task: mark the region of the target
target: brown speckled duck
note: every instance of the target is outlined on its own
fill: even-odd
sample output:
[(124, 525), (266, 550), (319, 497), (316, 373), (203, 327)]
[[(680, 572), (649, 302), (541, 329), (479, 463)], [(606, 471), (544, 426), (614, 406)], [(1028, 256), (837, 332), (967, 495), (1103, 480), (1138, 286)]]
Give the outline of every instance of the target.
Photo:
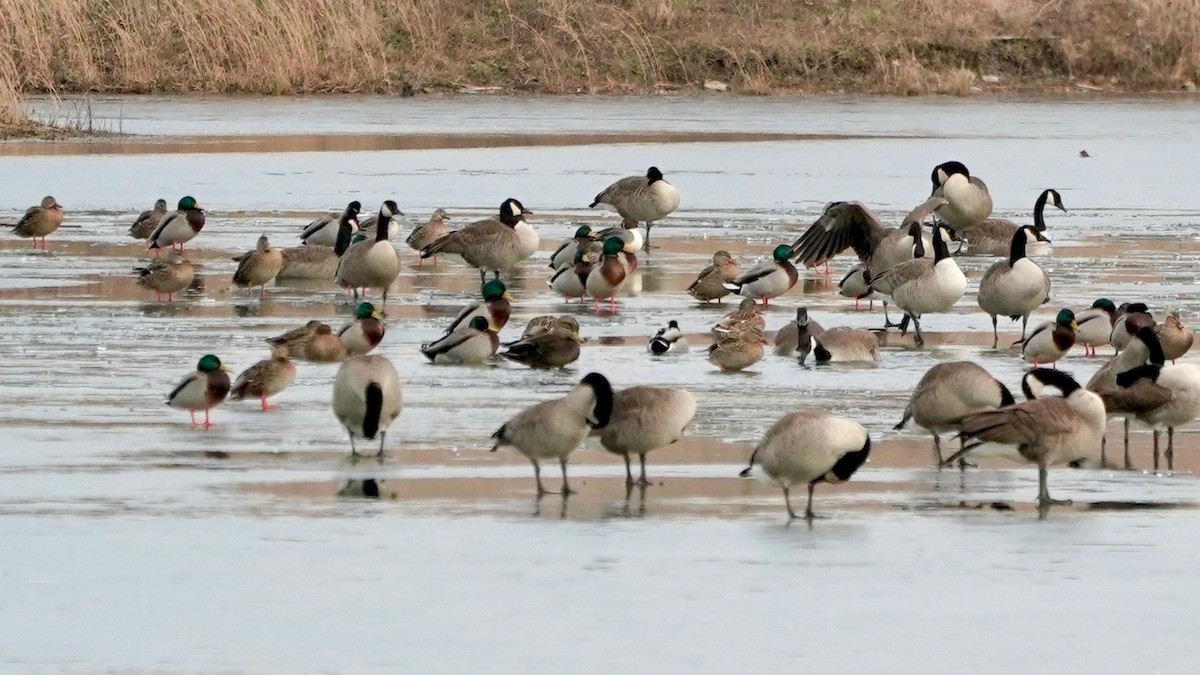
[(129, 230), (129, 234), (132, 238), (143, 240), (147, 239), (156, 228), (161, 221), (167, 214), (167, 204), (165, 199), (157, 199), (152, 210), (147, 210), (142, 212), (131, 226)]
[(239, 375), (232, 387), (231, 396), (234, 400), (242, 400), (248, 397), (259, 397), (263, 412), (278, 407), (268, 403), (267, 399), (283, 391), (294, 383), (296, 376), (296, 365), (288, 358), (286, 347), (274, 348), (272, 357), (256, 363)]
[(177, 293), (188, 287), (194, 279), (194, 265), (183, 256), (182, 252), (173, 250), (164, 258), (151, 261), (147, 266), (134, 268), (139, 274), (137, 284), (156, 291), (156, 300), (162, 300), (162, 295), (166, 295), (169, 302), (173, 299), (173, 294)]
[(720, 301), (726, 296), (733, 292), (723, 284), (733, 281), (740, 273), (740, 269), (737, 263), (727, 251), (719, 250), (712, 257), (712, 263), (701, 271), (696, 279), (686, 290), (695, 299), (702, 302)]
[(233, 283), (239, 287), (244, 288), (260, 286), (260, 297), (265, 296), (265, 285), (274, 280), (283, 265), (283, 256), (279, 249), (271, 247), (268, 238), (264, 235), (259, 237), (255, 250), (243, 254), (234, 258), (239, 264), (233, 276)]
[[(428, 221), (424, 224), (418, 225), (406, 239), (406, 244), (415, 251), (419, 252), (450, 233), (449, 222), (451, 218), (444, 209), (438, 208), (433, 213)], [(423, 259), (418, 258), (418, 266), (423, 265)], [(432, 256), (435, 267), (437, 263), (437, 256)]]
[(23, 216), (14, 226), (14, 234), (24, 238), (31, 238), (34, 248), (38, 248), (38, 239), (41, 238), (41, 249), (46, 250), (45, 237), (58, 229), (62, 223), (63, 219), (62, 207), (53, 196), (45, 196), (38, 205), (27, 209)]
[(509, 344), (500, 355), (507, 359), (535, 368), (561, 368), (579, 359), (581, 340), (578, 322), (572, 317), (564, 316), (558, 318), (552, 328)]

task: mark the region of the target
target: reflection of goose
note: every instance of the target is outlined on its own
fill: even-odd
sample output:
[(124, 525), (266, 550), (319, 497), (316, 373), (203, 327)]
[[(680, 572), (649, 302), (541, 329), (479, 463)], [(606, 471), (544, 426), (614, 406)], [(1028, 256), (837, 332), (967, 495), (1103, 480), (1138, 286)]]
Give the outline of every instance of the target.
[(981, 279), (977, 298), (978, 306), (990, 315), (993, 326), (993, 350), (998, 346), (997, 315), (1022, 320), (1022, 339), (1026, 338), (1028, 316), (1039, 306), (1048, 300), (1051, 284), (1047, 273), (1026, 255), (1028, 243), (1048, 240), (1030, 225), (1017, 229), (1011, 238), (1009, 258), (995, 263), (987, 269)]
[(917, 425), (927, 430), (932, 435), (936, 465), (940, 467), (943, 461), (939, 434), (952, 431), (961, 431), (961, 422), (970, 415), (1014, 404), (1015, 400), (1007, 387), (980, 366), (967, 360), (936, 364), (924, 374), (912, 393), (901, 420), (893, 429), (900, 430), (911, 420)]

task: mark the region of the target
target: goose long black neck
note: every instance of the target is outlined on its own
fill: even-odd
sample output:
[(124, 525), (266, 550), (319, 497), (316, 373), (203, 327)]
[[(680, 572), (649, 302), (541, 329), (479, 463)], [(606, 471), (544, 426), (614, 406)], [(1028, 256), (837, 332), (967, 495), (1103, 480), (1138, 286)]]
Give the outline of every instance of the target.
[(335, 242), (334, 251), (337, 256), (343, 255), (350, 245), (353, 236), (351, 223), (352, 219), (349, 213), (345, 213), (340, 217), (337, 235)]
[(1058, 370), (1046, 368), (1036, 368), (1029, 371), (1029, 374), (1035, 377), (1045, 385), (1057, 388), (1061, 391), (1063, 397), (1067, 397), (1075, 391), (1081, 388), (1078, 382), (1068, 374)]
[(1034, 212), (1034, 226), (1039, 232), (1046, 231), (1046, 226), (1044, 220), (1044, 210), (1048, 199), (1049, 191), (1043, 191), (1039, 196), (1035, 203)]
[(950, 256), (947, 244), (942, 237), (942, 229), (940, 225), (935, 225), (932, 234), (932, 241), (934, 252), (935, 263), (947, 258)]
[(913, 257), (918, 258), (924, 257), (926, 253), (924, 245), (922, 231), (919, 222), (910, 226), (909, 235), (913, 238), (914, 242)]
[(386, 242), (388, 238), (389, 225), (392, 218), (392, 214), (385, 210), (381, 210), (378, 216), (376, 226), (376, 242)]
[(1013, 236), (1010, 246), (1010, 257), (1009, 259), (1010, 267), (1027, 255), (1026, 246), (1027, 248), (1027, 238), (1025, 228), (1020, 228)]
[(1148, 364), (1161, 366), (1165, 364), (1165, 355), (1159, 337), (1152, 327), (1143, 327), (1137, 331), (1136, 336), (1147, 348), (1149, 355), (1147, 360)]

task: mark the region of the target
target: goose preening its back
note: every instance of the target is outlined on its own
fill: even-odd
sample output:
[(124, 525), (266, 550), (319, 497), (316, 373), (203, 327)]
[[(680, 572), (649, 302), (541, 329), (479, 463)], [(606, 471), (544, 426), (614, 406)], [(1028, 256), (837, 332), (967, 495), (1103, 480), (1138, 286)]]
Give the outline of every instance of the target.
[(978, 304), (991, 318), (993, 329), (993, 350), (998, 346), (997, 316), (1006, 316), (1013, 320), (1020, 318), (1022, 322), (1022, 340), (1026, 337), (1028, 316), (1038, 307), (1049, 299), (1051, 283), (1047, 273), (1026, 255), (1027, 246), (1032, 242), (1049, 241), (1032, 226), (1025, 226), (1016, 230), (1011, 239), (1009, 258), (995, 263), (987, 269), (981, 279), (977, 299)]
[(1043, 514), (1049, 505), (1062, 502), (1051, 499), (1047, 485), (1047, 467), (1072, 462), (1087, 456), (1098, 444), (1103, 434), (1106, 420), (1105, 405), (1098, 395), (1081, 387), (1069, 374), (1046, 368), (1034, 368), (1025, 377), (1036, 379), (1040, 385), (1058, 388), (1062, 395), (1036, 398), (998, 409), (969, 416), (962, 421), (961, 437), (966, 441), (964, 448), (946, 461), (950, 463), (986, 443), (1014, 446), (1022, 458), (1039, 466), (1038, 504)]
[(645, 386), (636, 386), (620, 391), (614, 395), (610, 419), (600, 432), (600, 443), (606, 450), (624, 457), (627, 487), (635, 484), (631, 470), (631, 455), (638, 455), (642, 471), (636, 484), (648, 485), (645, 460), (648, 452), (677, 442), (692, 422), (696, 409), (696, 400), (690, 392), (680, 389)]
[(655, 222), (664, 218), (679, 207), (680, 197), (678, 190), (664, 179), (662, 172), (656, 167), (651, 166), (644, 176), (631, 176), (620, 179), (596, 195), (589, 207), (607, 206), (617, 211), (624, 219), (646, 224), (645, 249), (650, 250), (650, 231)]
[(935, 365), (926, 372), (918, 383), (911, 396), (900, 421), (893, 429), (902, 430), (910, 420), (932, 434), (936, 465), (941, 468), (943, 461), (939, 434), (954, 431), (962, 431), (962, 421), (971, 415), (1014, 404), (1015, 400), (1008, 388), (979, 365), (968, 361), (955, 361)]
[[(304, 244), (282, 249), (282, 266), (276, 277), (281, 280), (296, 279), (327, 279), (335, 277), (344, 247), (349, 245), (358, 229), (357, 217), (361, 208), (359, 201), (352, 201), (340, 215), (329, 215), (313, 221), (300, 235)], [(337, 241), (341, 237), (345, 243), (339, 252)]]
[(502, 202), (497, 215), (471, 223), (459, 230), (448, 233), (440, 239), (422, 249), (421, 257), (426, 258), (439, 254), (452, 254), (460, 256), (467, 264), (479, 270), (481, 283), (486, 280), (486, 272), (491, 271), (498, 280), (501, 270), (508, 270), (531, 256), (537, 249), (540, 241), (537, 233), (524, 218), (533, 214), (516, 199), (510, 198)]
[[(1008, 247), (1013, 237), (1021, 226), (1014, 222), (1006, 219), (990, 218), (971, 229), (963, 236), (967, 239), (969, 250), (972, 254), (983, 253), (993, 254), (1000, 253)], [(1047, 205), (1055, 207), (1065, 213), (1067, 212), (1058, 192), (1052, 189), (1048, 189), (1041, 192), (1034, 205), (1034, 229), (1038, 232), (1044, 232), (1046, 228), (1044, 217), (1044, 210)], [(1048, 254), (1050, 239), (1040, 238), (1036, 242), (1030, 241), (1027, 254), (1032, 256)]]
[[(377, 355), (361, 355), (346, 360), (339, 368), (334, 381), (332, 403), (334, 414), (349, 434), (353, 456), (358, 454), (354, 442), (356, 437), (368, 440), (379, 438), (378, 456), (382, 458), (386, 432), (395, 419), (400, 415), (403, 404), (400, 378), (395, 368), (387, 358)], [(381, 229), (386, 229), (386, 223), (381, 223)]]
[(333, 248), (336, 244), (343, 221), (349, 225), (351, 235), (359, 231), (358, 216), (361, 210), (361, 203), (356, 200), (350, 202), (341, 214), (334, 213), (325, 215), (310, 222), (304, 229), (299, 236), (304, 245)]
[(903, 334), (909, 319), (914, 323), (916, 346), (922, 346), (924, 341), (920, 328), (920, 317), (928, 313), (946, 312), (954, 305), (966, 290), (966, 278), (950, 254), (940, 226), (935, 224), (932, 236), (934, 259), (918, 257), (890, 268), (872, 279), (870, 289), (890, 296), (896, 306), (906, 312), (901, 328)]
[(957, 161), (950, 161), (936, 166), (931, 173), (933, 191), (931, 196), (944, 198), (947, 203), (936, 210), (937, 215), (961, 236), (969, 241), (971, 230), (979, 226), (990, 217), (993, 205), (986, 184), (976, 176), (972, 176), (965, 165)]
[(572, 493), (567, 476), (568, 458), (584, 440), (592, 429), (602, 429), (609, 423), (614, 407), (614, 397), (610, 383), (604, 375), (592, 372), (588, 374), (564, 397), (539, 403), (527, 408), (500, 427), (491, 437), (495, 442), (492, 448), (493, 452), (504, 446), (512, 446), (533, 464), (538, 497), (548, 492), (542, 485), (539, 460), (558, 459), (563, 478), (561, 494), (565, 496)]
[(760, 464), (766, 475), (782, 489), (789, 518), (798, 518), (790, 503), (790, 488), (798, 484), (807, 484), (808, 498), (804, 518), (813, 519), (812, 500), (815, 485), (820, 482), (838, 483), (847, 481), (867, 460), (871, 446), (871, 440), (865, 428), (855, 421), (825, 412), (812, 410), (787, 414), (771, 426), (752, 453), (747, 470), (741, 473), (748, 476), (754, 465)]
[[(1161, 345), (1156, 341), (1143, 342), (1136, 334), (1124, 349), (1112, 357), (1092, 376), (1087, 385), (1088, 390), (1099, 393), (1114, 389), (1119, 374), (1145, 364), (1149, 361), (1164, 363)], [(1129, 438), (1131, 417), (1128, 413), (1113, 409), (1109, 411), (1109, 417), (1118, 417), (1123, 419), (1124, 440), (1124, 456), (1125, 468), (1132, 469)], [(1101, 464), (1107, 466), (1106, 436), (1101, 438)]]
[(648, 350), (652, 355), (677, 354), (687, 353), (689, 349), (689, 344), (679, 326), (677, 320), (670, 320), (667, 326), (658, 330), (648, 343)]

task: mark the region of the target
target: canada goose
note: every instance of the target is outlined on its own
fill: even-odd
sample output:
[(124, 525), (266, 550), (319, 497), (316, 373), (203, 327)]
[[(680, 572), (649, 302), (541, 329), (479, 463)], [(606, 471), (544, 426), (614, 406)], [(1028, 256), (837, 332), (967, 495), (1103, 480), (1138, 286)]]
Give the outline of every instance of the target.
[(148, 250), (155, 250), (169, 246), (173, 247), (177, 246), (181, 251), (185, 244), (199, 234), (205, 223), (205, 213), (193, 197), (185, 196), (178, 201), (177, 210), (165, 216), (147, 239)]
[(644, 222), (647, 230), (644, 245), (645, 250), (650, 250), (650, 233), (654, 222), (662, 219), (676, 210), (681, 202), (678, 190), (664, 179), (662, 172), (652, 165), (644, 176), (631, 176), (620, 179), (598, 194), (590, 205), (590, 209), (602, 205), (609, 206), (615, 210), (625, 219), (637, 223)]
[(838, 283), (839, 295), (855, 299), (855, 311), (860, 311), (860, 300), (865, 299), (869, 300), (868, 310), (873, 310), (874, 296), (870, 289), (870, 273), (866, 264), (860, 262), (849, 270), (843, 278)]
[(577, 228), (573, 237), (564, 241), (554, 252), (551, 257), (551, 261), (548, 266), (552, 269), (557, 270), (578, 260), (578, 254), (582, 251), (588, 251), (596, 240), (592, 233), (592, 228), (586, 224)]
[(1173, 363), (1187, 353), (1194, 344), (1194, 332), (1189, 328), (1183, 325), (1179, 312), (1173, 311), (1168, 314), (1165, 320), (1154, 327), (1155, 332), (1161, 343), (1165, 358)]
[[(448, 224), (451, 218), (444, 209), (438, 207), (427, 222), (414, 228), (406, 239), (406, 244), (412, 249), (419, 252), (450, 233), (450, 228)], [(422, 266), (423, 258), (418, 257), (418, 266)], [(433, 256), (435, 267), (438, 259)]]
[[(377, 226), (380, 221), (377, 215), (371, 215), (361, 221), (361, 226), (360, 231), (365, 238), (370, 239), (376, 238), (377, 234), (376, 230)], [(398, 238), (401, 226), (397, 216), (403, 217), (405, 214), (397, 209), (392, 212), (393, 217), (387, 221), (388, 228), (387, 237), (390, 241)]]
[(441, 253), (458, 255), (469, 265), (480, 270), (481, 283), (485, 280), (487, 271), (492, 271), (495, 278), (499, 278), (501, 270), (510, 269), (529, 257), (537, 250), (539, 243), (538, 233), (525, 221), (525, 216), (532, 215), (518, 200), (510, 198), (501, 203), (498, 215), (472, 223), (459, 230), (450, 233), (421, 250), (421, 257), (425, 258)]
[(1027, 319), (1035, 309), (1048, 300), (1051, 286), (1050, 279), (1044, 270), (1025, 255), (1028, 243), (1048, 240), (1032, 226), (1025, 226), (1016, 230), (1011, 239), (1009, 258), (995, 263), (987, 269), (981, 279), (977, 298), (978, 306), (990, 316), (993, 326), (993, 350), (998, 346), (997, 315), (1006, 316), (1015, 321), (1019, 317), (1022, 321), (1022, 340), (1026, 337)]
[(342, 222), (349, 222), (351, 236), (359, 231), (358, 215), (361, 211), (361, 203), (356, 200), (350, 202), (341, 214), (334, 213), (323, 216), (309, 223), (299, 236), (303, 244), (309, 246), (335, 247)]
[(931, 175), (933, 186), (932, 196), (943, 198), (948, 202), (936, 210), (938, 216), (961, 236), (969, 240), (971, 229), (978, 226), (990, 217), (992, 210), (992, 201), (985, 183), (977, 177), (971, 175), (966, 166), (960, 162), (952, 161), (938, 165), (934, 168)]
[(283, 264), (283, 257), (280, 250), (271, 247), (268, 238), (264, 235), (259, 237), (255, 249), (234, 258), (239, 264), (233, 275), (233, 283), (239, 287), (244, 288), (255, 286), (260, 286), (260, 297), (265, 296), (265, 285), (273, 280), (282, 268)]
[[(932, 197), (908, 213), (899, 228), (885, 226), (869, 208), (860, 202), (832, 202), (826, 205), (821, 215), (791, 246), (791, 257), (809, 267), (820, 265), (847, 249), (852, 249), (873, 277), (889, 268), (912, 259), (918, 233), (926, 249), (932, 246), (931, 234), (924, 231), (920, 224), (935, 210), (947, 203), (941, 197)], [(943, 231), (943, 236), (949, 236), (948, 232)]]
[(129, 235), (136, 239), (145, 240), (157, 227), (158, 223), (167, 215), (167, 204), (165, 199), (158, 199), (155, 203), (153, 209), (141, 212), (129, 229)]
[(774, 353), (781, 356), (795, 356), (802, 343), (807, 347), (812, 337), (818, 336), (825, 330), (819, 323), (809, 318), (807, 307), (798, 307), (795, 320), (786, 324), (777, 331), (774, 340)]
[(1146, 304), (1139, 302), (1135, 303), (1122, 303), (1118, 308), (1114, 320), (1113, 327), (1109, 340), (1111, 345), (1118, 351), (1125, 349), (1134, 334), (1143, 327), (1152, 327), (1157, 324)]
[(748, 475), (755, 464), (760, 464), (766, 475), (782, 488), (789, 519), (798, 518), (790, 503), (790, 487), (799, 484), (808, 484), (808, 498), (804, 518), (813, 519), (812, 500), (815, 485), (820, 482), (838, 483), (847, 481), (867, 460), (871, 446), (870, 436), (862, 425), (850, 419), (815, 410), (806, 410), (785, 415), (771, 426), (750, 457), (749, 467), (742, 475)]
[(258, 362), (241, 373), (233, 384), (230, 394), (233, 400), (242, 400), (248, 397), (259, 397), (263, 412), (277, 407), (268, 403), (267, 399), (283, 391), (294, 383), (297, 370), (295, 364), (287, 357), (287, 348), (281, 347), (273, 350), (272, 357)]
[[(368, 440), (379, 437), (379, 450), (377, 456), (382, 457), (386, 431), (401, 412), (403, 404), (400, 378), (392, 363), (385, 357), (378, 355), (362, 355), (347, 359), (339, 368), (333, 385), (332, 405), (335, 416), (347, 431), (351, 442), (352, 455), (358, 455), (354, 442), (355, 436)], [(381, 222), (381, 230), (386, 230), (386, 223)]]
[(943, 462), (940, 440), (940, 433), (961, 431), (963, 419), (974, 414), (1015, 404), (1015, 400), (1008, 388), (979, 365), (968, 361), (956, 361), (936, 364), (926, 372), (916, 386), (904, 411), (902, 419), (893, 428), (901, 431), (910, 420), (932, 434), (936, 466), (940, 468)]
[(339, 228), (339, 238), (334, 250), (342, 257), (334, 277), (341, 287), (354, 289), (354, 297), (358, 298), (358, 288), (379, 288), (382, 292), (382, 305), (386, 306), (388, 290), (399, 274), (400, 268), (399, 255), (388, 239), (388, 224), (399, 210), (394, 200), (386, 200), (380, 208), (375, 238), (358, 241), (347, 245), (344, 226)]
[(347, 356), (346, 350), (340, 339), (327, 324), (320, 323), (315, 329), (304, 345), (303, 358), (308, 361), (324, 363), (343, 361)]
[(62, 207), (53, 196), (46, 196), (41, 201), (39, 205), (28, 208), (18, 222), (14, 226), (14, 234), (24, 238), (31, 238), (34, 248), (38, 248), (38, 239), (41, 238), (42, 248), (46, 248), (45, 237), (54, 232), (61, 226), (63, 219), (63, 212)]
[(482, 300), (473, 303), (463, 308), (443, 333), (448, 335), (456, 330), (466, 327), (475, 316), (483, 316), (488, 320), (492, 330), (498, 333), (507, 323), (511, 315), (511, 304), (512, 296), (508, 292), (504, 282), (498, 279), (488, 281), (482, 285), (481, 292)]
[(193, 428), (198, 425), (194, 416), (197, 409), (205, 412), (204, 429), (211, 427), (210, 410), (224, 401), (230, 390), (230, 382), (226, 368), (217, 356), (209, 354), (200, 358), (196, 370), (183, 378), (167, 397), (167, 406), (188, 410)]
[(665, 328), (658, 329), (648, 344), (648, 351), (655, 355), (688, 353), (689, 349), (689, 344), (676, 320), (670, 320)]
[(305, 348), (308, 342), (316, 332), (317, 328), (324, 324), (318, 320), (310, 320), (304, 327), (293, 329), (273, 338), (268, 338), (266, 341), (273, 351), (277, 348), (282, 348), (289, 357), (297, 359), (305, 358)]
[(499, 353), (503, 358), (535, 368), (561, 368), (577, 360), (580, 354), (579, 323), (572, 317), (564, 316), (558, 318), (553, 328), (546, 331), (534, 334), (507, 345), (505, 350)]
[(473, 316), (467, 326), (458, 329), (431, 343), (421, 345), (421, 353), (434, 364), (480, 364), (493, 357), (499, 348), (499, 341), (497, 333), (491, 329), (487, 318), (483, 316)]
[(1156, 472), (1159, 468), (1160, 440), (1161, 429), (1166, 428), (1168, 432), (1166, 455), (1168, 471), (1173, 471), (1174, 431), (1176, 427), (1189, 423), (1200, 417), (1200, 367), (1193, 364), (1163, 365), (1163, 352), (1153, 328), (1142, 327), (1136, 336), (1148, 346), (1152, 345), (1150, 362), (1119, 374), (1116, 378), (1115, 387), (1101, 392), (1105, 406), (1111, 412), (1127, 414), (1153, 430), (1153, 467)]
[(156, 291), (156, 300), (160, 300), (163, 294), (167, 295), (168, 302), (173, 299), (173, 295), (188, 287), (194, 279), (195, 266), (184, 257), (181, 251), (173, 251), (164, 259), (152, 260), (147, 266), (134, 268), (139, 273), (137, 284)]
[(934, 224), (932, 242), (935, 256), (932, 260), (922, 257), (893, 266), (871, 280), (870, 290), (881, 292), (891, 297), (895, 305), (905, 312), (907, 318), (902, 323), (902, 333), (909, 317), (912, 321), (915, 329), (915, 344), (922, 347), (924, 343), (919, 322), (922, 315), (928, 313), (944, 312), (950, 309), (966, 290), (966, 278), (957, 264), (950, 256), (940, 225)]
[[(1150, 362), (1161, 363), (1165, 362), (1160, 343), (1156, 341), (1145, 342), (1136, 334), (1124, 349), (1112, 357), (1093, 374), (1085, 388), (1099, 394), (1117, 388), (1117, 375)], [(1129, 438), (1130, 434), (1131, 414), (1117, 410), (1109, 410), (1108, 416), (1123, 419), (1124, 460), (1126, 469), (1132, 469)], [(1106, 434), (1101, 439), (1101, 465), (1107, 465), (1106, 448)]]
[(1034, 368), (1025, 376), (1035, 378), (1046, 386), (1056, 387), (1061, 391), (1062, 397), (1039, 397), (995, 410), (972, 415), (962, 420), (961, 437), (969, 443), (946, 462), (953, 462), (985, 443), (992, 442), (1016, 447), (1022, 458), (1039, 466), (1039, 509), (1043, 509), (1059, 501), (1051, 499), (1047, 486), (1047, 467), (1054, 464), (1071, 462), (1087, 455), (1098, 443), (1104, 432), (1106, 416), (1104, 403), (1098, 395), (1083, 388), (1068, 374), (1047, 368)]
[(720, 301), (733, 291), (725, 287), (725, 283), (731, 282), (741, 273), (738, 264), (727, 251), (719, 250), (713, 254), (711, 264), (703, 269), (699, 274), (696, 279), (686, 290), (695, 299), (702, 302)]
[(596, 313), (600, 312), (600, 301), (608, 298), (610, 305), (610, 311), (615, 311), (615, 296), (627, 278), (627, 273), (619, 258), (623, 248), (623, 243), (619, 238), (611, 237), (604, 242), (602, 257), (591, 269), (588, 274), (585, 285), (586, 292), (594, 299)]
[[(981, 253), (999, 253), (1009, 246), (1015, 234), (1021, 226), (1007, 219), (989, 218), (971, 229), (966, 235), (970, 252), (974, 254)], [(1056, 190), (1047, 189), (1040, 194), (1035, 203), (1034, 210), (1034, 227), (1037, 232), (1045, 232), (1044, 210), (1047, 205), (1054, 206), (1066, 214), (1067, 210), (1062, 204), (1061, 197)], [(1039, 238), (1038, 240), (1029, 242), (1028, 255), (1041, 255), (1048, 252), (1050, 239)]]
[(798, 272), (789, 259), (792, 248), (786, 245), (779, 245), (774, 248), (771, 261), (762, 263), (740, 274), (725, 285), (728, 290), (748, 298), (761, 299), (764, 307), (768, 306), (769, 299), (783, 295), (795, 285), (798, 279)]
[(1014, 343), (1021, 345), (1023, 360), (1036, 366), (1047, 363), (1054, 364), (1066, 354), (1074, 344), (1077, 326), (1073, 312), (1069, 309), (1063, 309), (1058, 312), (1054, 321), (1048, 321), (1041, 324), (1025, 338)]
[(1100, 298), (1095, 301), (1090, 308), (1076, 314), (1077, 329), (1076, 336), (1076, 344), (1083, 345), (1085, 352), (1085, 356), (1095, 356), (1097, 347), (1109, 344), (1110, 337), (1116, 311), (1116, 305), (1110, 300), (1106, 298)]
[(575, 255), (574, 261), (570, 264), (565, 264), (558, 268), (547, 282), (551, 289), (563, 297), (565, 302), (569, 302), (571, 298), (581, 299), (587, 295), (586, 284), (588, 276), (595, 265), (588, 250), (579, 250)]
[(714, 338), (746, 326), (752, 326), (761, 331), (765, 330), (765, 320), (755, 300), (745, 297), (739, 304), (739, 308), (723, 316), (714, 326), (711, 331)]
[(372, 350), (382, 341), (386, 329), (380, 314), (370, 302), (362, 302), (356, 307), (354, 320), (342, 327), (338, 335), (349, 356), (355, 356), (368, 353)]
[(739, 324), (728, 330), (720, 333), (707, 350), (707, 359), (723, 372), (738, 372), (756, 363), (762, 359), (766, 342), (761, 328), (752, 322)]
[(282, 264), (275, 280), (314, 279), (327, 280), (333, 278), (341, 261), (334, 248), (318, 245), (302, 245), (281, 249)]
[[(684, 389), (643, 386), (635, 386), (616, 393), (613, 397), (612, 412), (608, 422), (599, 433), (601, 446), (607, 450), (624, 458), (626, 471), (626, 485), (649, 485), (646, 474), (646, 454), (652, 450), (670, 445), (678, 441), (692, 422), (696, 409), (695, 397)], [(639, 456), (641, 470), (639, 478), (635, 483), (631, 470), (631, 455)]]
[(797, 346), (798, 361), (803, 365), (810, 350), (813, 354), (817, 364), (863, 362), (875, 362), (879, 360), (879, 344), (876, 334), (866, 329), (846, 327), (837, 327), (823, 330), (818, 336), (809, 335), (809, 342)]
[(561, 493), (565, 496), (572, 493), (567, 477), (568, 456), (584, 441), (591, 429), (602, 429), (608, 424), (613, 410), (614, 398), (610, 383), (602, 374), (592, 372), (586, 375), (565, 397), (542, 402), (525, 409), (503, 425), (491, 436), (495, 441), (492, 452), (503, 446), (511, 446), (531, 461), (534, 469), (538, 497), (547, 493), (541, 482), (539, 459), (559, 459), (563, 480)]

